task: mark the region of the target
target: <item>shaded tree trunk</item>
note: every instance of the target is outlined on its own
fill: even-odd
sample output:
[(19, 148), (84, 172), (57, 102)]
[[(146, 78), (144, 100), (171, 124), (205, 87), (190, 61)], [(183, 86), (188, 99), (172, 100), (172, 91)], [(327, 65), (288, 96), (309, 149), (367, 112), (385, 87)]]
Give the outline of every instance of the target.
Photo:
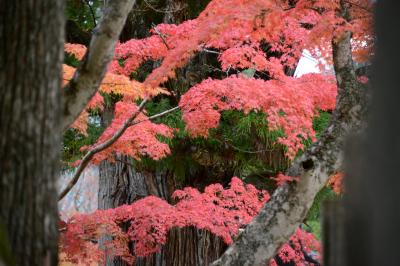
[(182, 228), (174, 228), (170, 230), (167, 237), (166, 252), (166, 261), (168, 266), (185, 266), (189, 265), (198, 266), (208, 265), (222, 254), (225, 250), (227, 246), (222, 239), (218, 237), (206, 230), (201, 229), (197, 229), (193, 227), (186, 227)]
[[(164, 199), (168, 199), (171, 191), (171, 184), (167, 182), (168, 176), (167, 172), (152, 173), (144, 171), (136, 171), (133, 165), (133, 159), (126, 156), (118, 156), (116, 163), (111, 163), (107, 161), (103, 161), (100, 165), (99, 194), (99, 209), (115, 208), (124, 204), (129, 204), (139, 199), (149, 195), (154, 195)], [(207, 265), (219, 257), (226, 248), (226, 245), (221, 238), (215, 236), (207, 231), (191, 227), (187, 228), (174, 228), (168, 234), (167, 239), (167, 243), (160, 252), (144, 258), (137, 258), (135, 266), (179, 266), (190, 265), (197, 266)], [(107, 259), (107, 265), (121, 266), (128, 265), (119, 258)]]
[(400, 217), (399, 190), (400, 183), (398, 166), (400, 158), (400, 126), (398, 102), (399, 96), (398, 65), (400, 57), (398, 51), (398, 29), (400, 25), (400, 19), (396, 13), (397, 1), (376, 1), (376, 23), (377, 47), (371, 83), (371, 98), (370, 115), (366, 132), (362, 136), (358, 136), (358, 141), (348, 149), (346, 171), (348, 178), (345, 179), (346, 184), (345, 209), (347, 218), (346, 225), (346, 265), (363, 265), (367, 266), (374, 265), (381, 265), (390, 266), (399, 265), (400, 255), (398, 250)]
[[(127, 156), (117, 156), (115, 164), (104, 160), (100, 165), (99, 170), (99, 188), (98, 203), (99, 209), (105, 209), (114, 208), (126, 204), (130, 204), (135, 201), (149, 195), (154, 195), (164, 199), (168, 198), (168, 192), (166, 180), (166, 176), (161, 174), (152, 175), (149, 173), (138, 171), (133, 166), (134, 162), (133, 159)], [(165, 256), (163, 250), (160, 254), (155, 254), (149, 258), (137, 259), (135, 265), (165, 265)], [(119, 266), (128, 265), (119, 258), (107, 258), (107, 262), (106, 265), (112, 265)], [(128, 225), (126, 225), (126, 230)]]
[(0, 227), (3, 227), (7, 240), (0, 240), (10, 246), (12, 253), (9, 258), (0, 258), (0, 263), (12, 264), (11, 259), (17, 265), (57, 265), (58, 258), (57, 225), (58, 218), (57, 209), (56, 179), (59, 174), (59, 154), (61, 146), (61, 66), (63, 55), (64, 29), (64, 1), (41, 0), (28, 1), (5, 0), (0, 2), (0, 152)]
[(98, 199), (99, 209), (105, 209), (114, 208), (125, 204), (129, 204), (148, 195), (148, 190), (145, 181), (145, 176), (141, 173), (134, 170), (129, 164), (133, 163), (129, 157), (125, 156), (118, 156), (116, 163), (111, 163), (107, 161), (103, 161), (100, 165), (99, 170), (99, 192)]

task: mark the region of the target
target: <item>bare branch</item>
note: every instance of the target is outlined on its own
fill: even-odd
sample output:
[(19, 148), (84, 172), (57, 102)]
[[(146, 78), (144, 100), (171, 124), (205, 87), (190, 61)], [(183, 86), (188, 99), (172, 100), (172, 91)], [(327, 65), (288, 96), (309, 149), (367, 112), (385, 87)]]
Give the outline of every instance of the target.
[(163, 116), (174, 111), (179, 109), (179, 106), (170, 109), (142, 120), (134, 121), (134, 120), (142, 111), (148, 99), (146, 97), (141, 103), (138, 108), (138, 109), (130, 118), (126, 120), (122, 126), (111, 138), (104, 142), (96, 146), (85, 154), (75, 172), (73, 177), (68, 184), (60, 194), (58, 198), (59, 201), (63, 199), (69, 192), (78, 181), (83, 171), (89, 163), (95, 154), (104, 150), (109, 147), (122, 136), (123, 133), (130, 127), (146, 121), (152, 120)]
[(97, 90), (105, 74), (107, 67), (113, 56), (115, 47), (120, 33), (125, 23), (127, 16), (136, 0), (119, 0), (109, 2), (105, 9), (104, 14), (100, 22), (94, 30), (90, 45), (82, 62), (76, 71), (72, 79), (64, 88), (63, 94), (64, 103), (62, 128), (65, 130), (71, 125), (85, 107), (88, 102), (93, 96)]
[(354, 2), (348, 0), (344, 1), (352, 6), (354, 6), (367, 12), (371, 14), (372, 16), (373, 14), (373, 10), (370, 8)]
[(178, 12), (186, 8), (186, 6), (184, 6), (174, 9), (168, 9), (162, 10), (155, 7), (148, 2), (149, 1), (144, 0), (144, 2), (148, 8), (149, 7), (152, 10), (159, 13), (173, 13)]
[(204, 48), (200, 50), (200, 51), (208, 53), (216, 54), (220, 55), (222, 53), (220, 52), (211, 50)]
[(138, 109), (130, 118), (126, 120), (122, 126), (111, 138), (104, 142), (98, 145), (89, 151), (85, 154), (75, 172), (74, 176), (70, 181), (67, 186), (60, 194), (58, 200), (62, 200), (65, 196), (72, 188), (78, 181), (80, 176), (83, 171), (95, 154), (111, 146), (126, 130), (130, 126), (132, 121), (138, 116), (143, 109), (147, 101), (146, 97), (141, 103), (138, 108)]
[(92, 6), (91, 5), (89, 1), (90, 0), (83, 0), (86, 4), (89, 7), (93, 22), (94, 26), (96, 27), (97, 25), (95, 13)]
[(157, 118), (161, 117), (169, 113), (174, 112), (174, 111), (179, 109), (181, 107), (177, 106), (172, 108), (157, 114), (152, 116), (148, 117), (145, 119), (138, 121), (136, 121), (132, 122), (130, 126), (132, 126), (140, 123), (146, 121), (153, 120)]
[(154, 24), (152, 25), (154, 32), (158, 33), (157, 34), (162, 40), (167, 49), (170, 50), (170, 48), (167, 43), (165, 37), (165, 35), (159, 31), (155, 25)]

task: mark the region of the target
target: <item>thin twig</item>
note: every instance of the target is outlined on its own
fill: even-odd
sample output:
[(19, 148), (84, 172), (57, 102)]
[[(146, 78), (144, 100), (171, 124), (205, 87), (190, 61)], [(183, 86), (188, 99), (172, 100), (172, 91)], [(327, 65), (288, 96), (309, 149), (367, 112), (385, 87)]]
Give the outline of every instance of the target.
[(73, 177), (70, 181), (67, 186), (60, 194), (58, 198), (59, 201), (63, 199), (77, 182), (80, 176), (83, 171), (95, 154), (111, 146), (126, 130), (130, 125), (133, 120), (138, 116), (143, 109), (148, 99), (146, 97), (141, 103), (138, 108), (138, 109), (130, 118), (125, 121), (123, 125), (111, 138), (104, 142), (96, 146), (85, 154), (75, 172)]
[(217, 55), (221, 54), (221, 52), (210, 50), (205, 48), (204, 47), (201, 51), (214, 54), (219, 54)]
[(157, 33), (157, 34), (162, 40), (164, 44), (167, 48), (169, 51), (170, 49), (170, 47), (169, 47), (165, 38), (165, 35), (159, 31), (155, 25), (153, 24), (152, 26), (155, 33)]
[(88, 0), (83, 0), (87, 5), (89, 7), (91, 15), (92, 15), (93, 23), (94, 23), (94, 27), (95, 27), (97, 26), (95, 14), (93, 9)]
[(121, 137), (122, 134), (131, 126), (141, 123), (145, 121), (152, 120), (177, 110), (179, 106), (170, 109), (142, 120), (133, 122), (133, 121), (142, 111), (148, 99), (146, 97), (140, 104), (137, 111), (129, 118), (125, 121), (121, 128), (108, 140), (96, 146), (85, 154), (75, 172), (73, 177), (70, 181), (67, 186), (60, 194), (58, 198), (59, 201), (63, 199), (69, 192), (78, 181), (83, 171), (95, 154), (102, 151), (110, 146)]
[(361, 5), (357, 3), (351, 2), (353, 1), (345, 0), (345, 2), (349, 4), (365, 11), (371, 13), (369, 14), (373, 14), (373, 10), (372, 10), (367, 7)]
[(176, 110), (180, 108), (180, 106), (175, 106), (177, 107), (174, 107), (165, 111), (152, 116), (148, 117), (145, 119), (138, 121), (136, 121), (132, 122), (130, 126), (132, 126), (146, 121), (153, 120), (156, 118), (163, 116)]
[(149, 3), (148, 1), (144, 0), (145, 5), (154, 11), (160, 13), (171, 13), (178, 12), (186, 8), (186, 6), (181, 7), (176, 9), (166, 9), (164, 10), (158, 9)]
[(252, 154), (256, 154), (260, 153), (269, 152), (273, 150), (273, 149), (256, 150), (255, 151), (240, 149), (242, 148), (237, 147), (225, 140), (221, 140), (216, 138), (215, 140), (216, 140), (221, 143), (225, 144), (236, 150), (240, 152)]

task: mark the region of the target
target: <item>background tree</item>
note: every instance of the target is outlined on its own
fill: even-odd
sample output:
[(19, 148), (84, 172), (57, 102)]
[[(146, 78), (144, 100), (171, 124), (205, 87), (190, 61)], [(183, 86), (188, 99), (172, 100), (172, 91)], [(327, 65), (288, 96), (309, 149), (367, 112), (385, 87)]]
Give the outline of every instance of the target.
[[(278, 71), (280, 66), (284, 61), (279, 63), (275, 61), (276, 68), (275, 69), (270, 65), (262, 65), (264, 61), (251, 61), (254, 59), (247, 59), (242, 62), (237, 63), (229, 60), (235, 59), (230, 55), (234, 50), (237, 57), (241, 53), (246, 53), (251, 52), (247, 56), (254, 57), (255, 60), (260, 54), (258, 54), (254, 47), (246, 47), (247, 43), (241, 43), (243, 40), (239, 38), (239, 48), (235, 47), (236, 50), (227, 48), (233, 48), (219, 43), (217, 38), (209, 40), (208, 38), (209, 31), (215, 31), (217, 37), (219, 37), (224, 34), (229, 34), (232, 33), (221, 25), (221, 28), (207, 29), (211, 25), (214, 18), (208, 19), (205, 11), (202, 17), (201, 15), (198, 20), (191, 25), (190, 23), (182, 24), (182, 27), (177, 27), (177, 32), (176, 33), (174, 27), (168, 28), (169, 27), (154, 29), (158, 36), (150, 37), (146, 40), (128, 42), (117, 48), (117, 59), (124, 61), (122, 65), (116, 59), (111, 66), (111, 72), (128, 75), (140, 65), (140, 60), (147, 59), (158, 59), (165, 57), (161, 67), (155, 70), (144, 82), (145, 84), (155, 86), (164, 81), (166, 77), (170, 77), (174, 76), (174, 68), (183, 65), (188, 59), (188, 55), (189, 55), (202, 48), (201, 44), (219, 48), (223, 51), (220, 61), (222, 61), (222, 68), (227, 68), (228, 65), (232, 65), (236, 68), (245, 68), (251, 66), (248, 64), (255, 64), (256, 70), (260, 67), (264, 67), (270, 74), (264, 79), (282, 79), (282, 74)], [(247, 113), (250, 108), (246, 109), (245, 107), (241, 106), (242, 102), (235, 102), (229, 94), (229, 91), (223, 91), (222, 88), (228, 84), (232, 84), (235, 89), (235, 85), (240, 88), (245, 88), (248, 81), (241, 79), (228, 78), (221, 82), (217, 81), (209, 81), (209, 84), (215, 86), (221, 91), (216, 91), (215, 99), (211, 98), (217, 109), (217, 112), (211, 108), (207, 109), (209, 105), (207, 97), (204, 101), (199, 101), (196, 108), (200, 109), (196, 116), (197, 118), (207, 114), (210, 119), (205, 119), (201, 118), (200, 121), (195, 121), (194, 111), (190, 108), (190, 104), (194, 105), (195, 103), (189, 101), (187, 109), (184, 108), (184, 101), (181, 101), (181, 105), (184, 112), (183, 116), (188, 126), (188, 130), (193, 135), (208, 135), (209, 128), (215, 127), (215, 123), (218, 122), (219, 116), (218, 111), (222, 111), (230, 109), (244, 109)], [(334, 36), (337, 38), (342, 34), (341, 30), (346, 30), (346, 28), (341, 26), (346, 25), (343, 21), (343, 17), (340, 12), (341, 7), (336, 5), (339, 3), (333, 3), (317, 2), (315, 7), (308, 10), (307, 1), (301, 1), (298, 3), (290, 3), (286, 13), (292, 15), (291, 10), (293, 13), (300, 12), (310, 12), (315, 15), (327, 18), (327, 21), (321, 20), (325, 23), (317, 24), (312, 24), (316, 22), (310, 22), (312, 25), (304, 25), (300, 23), (299, 31), (306, 30), (310, 27), (316, 35), (335, 32)], [(306, 139), (308, 135), (303, 132), (299, 132), (294, 128), (285, 127), (284, 123), (279, 125), (284, 127), (286, 133), (294, 131), (294, 135), (288, 135), (284, 138), (280, 137), (281, 144), (286, 144), (289, 148), (285, 155), (293, 156), (303, 144), (296, 140), (297, 136), (297, 133), (302, 134)], [(223, 9), (217, 3), (213, 3), (209, 8), (215, 11), (220, 11), (219, 8), (225, 12), (220, 14), (221, 16), (229, 19), (236, 18), (239, 20), (243, 19), (235, 10), (236, 6), (235, 4), (229, 5), (226, 2)], [(214, 92), (211, 90), (207, 90), (208, 82), (203, 82), (197, 86), (194, 86), (187, 94), (188, 99), (199, 97), (195, 92), (210, 93)], [(180, 36), (186, 36), (184, 28), (186, 26), (194, 32), (196, 37), (182, 44), (182, 49), (174, 44), (174, 38), (179, 40)], [(276, 59), (280, 57), (280, 59), (288, 60), (288, 62), (284, 63), (285, 66), (293, 66), (293, 60), (289, 60), (293, 54), (289, 55), (285, 49), (285, 45), (282, 47), (274, 43), (275, 39), (272, 38), (271, 42), (277, 46), (273, 49), (280, 49), (285, 52), (277, 57), (276, 55), (271, 57)], [(246, 32), (246, 26), (254, 26), (254, 22), (253, 18), (260, 18), (260, 28), (263, 28), (263, 14), (254, 14), (254, 16), (240, 24)], [(359, 22), (360, 19), (357, 18), (352, 21), (352, 30), (354, 30), (355, 36), (356, 38), (360, 38), (360, 29), (366, 29), (365, 25)], [(316, 187), (311, 192), (310, 197), (304, 197), (304, 199), (307, 203), (306, 209), (308, 209), (310, 204), (316, 193), (325, 182), (322, 180), (316, 183)], [(303, 45), (307, 44), (308, 40), (316, 40), (311, 38), (309, 39), (300, 39), (300, 43), (294, 42), (294, 50), (289, 50), (297, 56)], [(262, 108), (269, 105), (261, 102), (258, 104), (256, 99), (251, 107), (254, 108), (259, 108), (269, 115), (268, 120), (275, 115), (267, 109), (262, 109)], [(286, 29), (277, 27), (274, 33), (277, 35), (274, 37), (281, 36), (279, 30), (283, 30), (283, 36), (288, 43), (293, 36), (287, 35), (289, 33), (284, 31)], [(153, 41), (157, 42), (150, 44), (158, 48), (157, 53), (150, 54), (151, 50), (146, 52), (144, 44), (147, 42), (147, 47), (153, 47), (148, 45)], [(278, 17), (284, 13), (278, 7), (272, 14), (268, 14), (270, 19), (275, 16)], [(260, 36), (254, 35), (255, 40), (260, 40), (264, 38), (271, 38), (270, 34), (266, 37), (261, 29)], [(330, 172), (337, 169), (338, 164), (334, 164), (331, 169), (326, 171), (324, 179), (328, 177)], [(361, 8), (354, 8), (352, 5), (352, 14), (358, 16)], [(255, 82), (252, 88), (257, 87), (263, 87), (265, 83)], [(336, 136), (341, 142), (343, 132), (339, 130), (339, 134), (334, 135), (336, 141)], [(267, 4), (267, 9), (267, 10), (272, 7), (268, 5), (272, 3), (254, 3), (255, 7), (258, 4), (261, 6)], [(145, 56), (141, 55), (138, 57), (135, 55), (136, 51), (144, 52)], [(273, 86), (274, 82), (266, 82), (265, 85)], [(291, 111), (286, 110), (282, 112), (288, 116)], [(238, 93), (243, 93), (243, 99), (246, 99), (246, 95), (238, 89)], [(351, 125), (358, 120), (356, 116), (356, 120), (348, 122)], [(302, 217), (297, 217), (293, 220), (299, 221)], [(242, 7), (243, 3), (235, 3)], [(273, 59), (269, 58), (269, 63), (271, 63)], [(178, 32), (182, 29), (184, 34)], [(173, 38), (169, 38), (170, 36), (176, 34)], [(348, 62), (352, 61), (347, 59), (343, 60)], [(205, 107), (205, 109), (198, 108), (200, 106)], [(333, 36), (330, 35), (325, 37), (331, 38)], [(326, 25), (321, 28), (318, 27), (321, 25)], [(211, 50), (211, 53), (219, 53)], [(180, 57), (181, 55), (181, 60), (175, 60)], [(118, 151), (115, 146), (113, 150)], [(275, 24), (272, 23), (268, 26), (275, 25)], [(327, 24), (329, 28), (324, 28)], [(207, 42), (211, 42), (213, 44), (207, 44)], [(220, 103), (219, 101), (218, 97), (221, 97)], [(305, 213), (300, 214), (304, 217)], [(305, 97), (310, 99), (314, 96), (310, 97)], [(310, 131), (311, 137), (313, 131)], [(333, 136), (328, 134), (329, 138)], [(349, 3), (345, 3), (346, 7)], [(297, 24), (289, 24), (293, 26)], [(339, 101), (339, 107), (341, 103), (343, 103)], [(308, 126), (311, 124), (308, 121)], [(196, 25), (197, 22), (200, 26)], [(290, 230), (285, 233), (286, 235)], [(259, 10), (263, 10), (261, 7)], [(316, 102), (322, 102), (317, 100)], [(227, 37), (229, 41), (229, 36)], [(184, 52), (188, 54), (183, 54)], [(225, 104), (227, 102), (230, 104)], [(339, 110), (338, 112), (343, 112)], [(313, 168), (313, 163), (311, 168)]]
[[(184, 67), (192, 56), (199, 51), (220, 55), (221, 69), (230, 75), (229, 69), (236, 68), (243, 74), (221, 80), (207, 80), (200, 83), (192, 83), (187, 74), (191, 88), (179, 102), (183, 112), (182, 117), (187, 125), (187, 132), (192, 136), (208, 136), (211, 129), (217, 126), (222, 112), (230, 110), (241, 110), (247, 113), (254, 109), (261, 110), (268, 115), (267, 120), (272, 129), (282, 128), (285, 134), (275, 141), (286, 148), (285, 155), (292, 159), (303, 146), (302, 140), (316, 136), (311, 126), (314, 109), (329, 109), (325, 96), (316, 94), (312, 87), (307, 92), (307, 77), (304, 82), (286, 77), (286, 69), (293, 67), (302, 49), (311, 44), (326, 48), (321, 40), (333, 38), (334, 56), (339, 89), (339, 100), (332, 126), (322, 138), (307, 152), (293, 164), (298, 171), (296, 164), (301, 164), (306, 178), (301, 178), (298, 186), (286, 185), (276, 191), (273, 197), (266, 206), (269, 211), (286, 212), (285, 203), (280, 196), (287, 196), (287, 190), (297, 186), (297, 192), (302, 191), (306, 192), (307, 197), (300, 198), (305, 204), (303, 210), (307, 210), (318, 189), (329, 174), (340, 165), (340, 156), (337, 164), (332, 164), (333, 160), (326, 160), (323, 146), (341, 144), (343, 133), (353, 126), (357, 130), (362, 107), (362, 97), (358, 95), (360, 85), (356, 81), (351, 58), (350, 38), (351, 32), (355, 49), (369, 47), (373, 42), (373, 38), (361, 30), (368, 29), (370, 23), (365, 23), (361, 11), (369, 12), (369, 2), (290, 1), (286, 2), (274, 1), (253, 1), (250, 6), (246, 1), (212, 1), (195, 21), (189, 21), (176, 27), (163, 25), (153, 29), (155, 38), (149, 37), (145, 42), (156, 41), (158, 49), (139, 58), (132, 52), (144, 47), (142, 41), (126, 44), (126, 50), (119, 49), (110, 67), (111, 74), (105, 77), (114, 81), (113, 88), (120, 82), (127, 82), (131, 85), (146, 89), (139, 95), (123, 95), (124, 99), (115, 105), (115, 117), (110, 126), (104, 131), (95, 145), (90, 147), (88, 154), (81, 163), (78, 169), (82, 169), (91, 159), (99, 161), (118, 150), (135, 158), (145, 155), (158, 159), (166, 154), (168, 147), (160, 142), (155, 136), (160, 133), (166, 137), (171, 137), (171, 130), (165, 126), (152, 123), (148, 120), (158, 116), (147, 116), (142, 112), (146, 101), (166, 91), (157, 87), (176, 76), (176, 69)], [(2, 160), (2, 191), (8, 190), (4, 197), (2, 215), (7, 221), (5, 227), (13, 246), (24, 249), (18, 259), (21, 260), (37, 254), (29, 263), (36, 261), (40, 264), (45, 257), (48, 264), (57, 262), (51, 252), (44, 254), (39, 248), (48, 249), (54, 242), (54, 238), (48, 238), (50, 245), (46, 245), (42, 233), (40, 241), (33, 241), (30, 233), (35, 232), (31, 227), (29, 222), (35, 221), (36, 213), (40, 218), (39, 231), (47, 232), (42, 222), (54, 219), (55, 215), (48, 219), (42, 209), (38, 210), (36, 203), (48, 202), (47, 196), (52, 194), (48, 189), (52, 187), (52, 181), (47, 179), (54, 173), (56, 156), (53, 148), (57, 141), (51, 129), (58, 129), (54, 118), (58, 112), (44, 112), (49, 110), (44, 102), (54, 107), (59, 89), (51, 91), (36, 90), (27, 105), (18, 105), (25, 100), (27, 83), (32, 81), (32, 74), (38, 74), (41, 88), (48, 88), (50, 84), (60, 83), (55, 78), (59, 73), (59, 64), (55, 67), (43, 66), (53, 55), (56, 63), (59, 58), (59, 47), (51, 50), (49, 39), (55, 44), (60, 39), (47, 36), (60, 36), (62, 31), (58, 28), (50, 27), (52, 34), (44, 35), (37, 24), (37, 31), (28, 31), (27, 26), (32, 24), (29, 19), (34, 18), (41, 22), (49, 16), (35, 17), (36, 12), (27, 12), (27, 20), (23, 15), (24, 8), (15, 8), (15, 13), (23, 18), (22, 28), (15, 22), (17, 32), (22, 30), (21, 36), (39, 36), (39, 42), (18, 42), (18, 45), (10, 45), (5, 41), (3, 51), (11, 52), (3, 57), (2, 70), (6, 62), (11, 64), (10, 55), (27, 60), (30, 71), (22, 73), (24, 62), (9, 67), (0, 78), (6, 87), (4, 99), (8, 102), (1, 106), (18, 117), (22, 114), (30, 119), (24, 123), (23, 131), (19, 131), (14, 120), (2, 115), (2, 120), (7, 127), (17, 133), (15, 135), (5, 132), (2, 142), (2, 154), (9, 156)], [(81, 121), (88, 116), (87, 110), (82, 111), (91, 99), (89, 106), (98, 107), (101, 100), (96, 92), (105, 73), (107, 64), (111, 60), (118, 36), (134, 1), (113, 1), (106, 7), (102, 21), (98, 24), (92, 41), (83, 61), (64, 89), (65, 104), (63, 108), (64, 118), (61, 123), (64, 130), (81, 114), (74, 128), (83, 129)], [(275, 110), (268, 107), (269, 99), (264, 91), (255, 91), (259, 97), (253, 99), (243, 90), (237, 90), (242, 99), (236, 99), (226, 87), (239, 88), (264, 86), (272, 92), (278, 92), (276, 84), (283, 81), (305, 90), (307, 97), (298, 97), (299, 102), (306, 103), (304, 112), (297, 112), (301, 116), (296, 116), (296, 105), (282, 105), (283, 110)], [(269, 223), (274, 228), (280, 233), (269, 236), (278, 238), (268, 250), (268, 254), (258, 253), (239, 256), (235, 249), (242, 253), (240, 240), (221, 261), (232, 263), (237, 260), (260, 263), (271, 258), (280, 244), (286, 241), (306, 212), (293, 212), (289, 220), (292, 224), (283, 231), (278, 230), (286, 223)], [(39, 151), (38, 156), (32, 156), (25, 163), (21, 173), (39, 174), (37, 178), (13, 178), (18, 171), (10, 170), (10, 165), (20, 160), (21, 150), (19, 145), (11, 146), (14, 142), (12, 137), (27, 136), (26, 142), (33, 145), (33, 149), (24, 149), (34, 154)], [(121, 75), (128, 75), (145, 60), (163, 60), (161, 64), (145, 78), (143, 84), (138, 84)], [(274, 52), (279, 51), (279, 55), (268, 56), (266, 61), (262, 59), (266, 54), (262, 54), (261, 40), (266, 40)], [(309, 177), (320, 173), (320, 165), (329, 167), (325, 169), (324, 175), (312, 187)], [(63, 25), (58, 6), (51, 6), (50, 10), (58, 22), (53, 24), (57, 26)], [(28, 204), (33, 204), (26, 212), (35, 211), (29, 219), (22, 219), (13, 212), (24, 213)], [(295, 181), (296, 176), (278, 175), (277, 181)], [(258, 226), (255, 221), (240, 238), (242, 240)], [(258, 80), (252, 78), (261, 69), (269, 74)], [(18, 57), (16, 47), (22, 47), (25, 53), (32, 53), (25, 57)], [(1, 32), (14, 36), (12, 31), (3, 22)], [(12, 193), (21, 191), (21, 182), (27, 182), (28, 193)], [(19, 221), (28, 221), (26, 226), (20, 226), (16, 229), (12, 219)], [(7, 8), (16, 6), (4, 2), (1, 7), (2, 14), (6, 14)], [(44, 166), (41, 158), (45, 155), (55, 161)], [(13, 109), (21, 106), (34, 107), (25, 113)], [(27, 77), (21, 86), (17, 80), (18, 72)], [(208, 103), (202, 93), (211, 93), (212, 104)], [(253, 247), (264, 246), (265, 242), (252, 238), (255, 242)], [(102, 91), (107, 94), (112, 92), (105, 81)], [(25, 249), (21, 247), (21, 236), (28, 236), (23, 240), (28, 242)], [(36, 63), (34, 59), (36, 53), (46, 59)], [(15, 203), (10, 198), (21, 194), (22, 200)], [(302, 121), (304, 117), (306, 124), (300, 127), (292, 121)], [(238, 62), (232, 61), (232, 54), (243, 59)], [(144, 99), (138, 107), (135, 102), (138, 97)], [(134, 139), (142, 141), (132, 147), (125, 144), (133, 144)], [(203, 195), (207, 196), (215, 187), (211, 187)], [(180, 193), (186, 197), (200, 194)], [(298, 197), (299, 193), (294, 193), (287, 199)], [(214, 85), (219, 89), (215, 92), (209, 89)], [(279, 101), (285, 98), (281, 95), (275, 95)], [(49, 133), (50, 138), (44, 138), (43, 132)], [(268, 208), (281, 204), (284, 208)], [(168, 12), (171, 12), (171, 3), (167, 3)], [(289, 86), (283, 88), (282, 93), (288, 92)], [(39, 100), (51, 94), (51, 99)], [(345, 110), (355, 111), (345, 116)], [(15, 101), (8, 99), (22, 95)], [(9, 85), (15, 83), (16, 87), (12, 90)], [(242, 187), (233, 186), (241, 193)], [(150, 9), (155, 10), (154, 6), (147, 3)], [(37, 131), (37, 125), (41, 125), (41, 131)], [(254, 188), (247, 186), (250, 191), (255, 192)], [(121, 209), (109, 211), (120, 213)], [(310, 30), (312, 35), (303, 34)], [(66, 226), (73, 227), (73, 221)], [(116, 233), (121, 227), (115, 226)], [(11, 43), (17, 38), (9, 38)], [(89, 10), (93, 3), (88, 2)], [(235, 32), (238, 27), (243, 31)], [(184, 39), (180, 46), (176, 44)], [(331, 82), (325, 80), (325, 86)], [(142, 127), (133, 127), (140, 123)], [(321, 150), (315, 147), (321, 144)], [(139, 135), (139, 128), (144, 133)], [(224, 238), (229, 243), (229, 236)], [(149, 93), (148, 86), (153, 87)], [(339, 155), (340, 151), (332, 150)], [(128, 214), (122, 210), (122, 215)], [(26, 196), (30, 196), (29, 203)], [(171, 37), (168, 41), (165, 36)]]

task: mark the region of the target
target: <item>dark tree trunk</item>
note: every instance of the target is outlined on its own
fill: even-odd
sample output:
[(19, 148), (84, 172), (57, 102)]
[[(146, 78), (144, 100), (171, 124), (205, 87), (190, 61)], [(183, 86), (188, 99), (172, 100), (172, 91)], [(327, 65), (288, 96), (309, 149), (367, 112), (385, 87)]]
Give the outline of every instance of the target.
[(99, 209), (105, 209), (114, 208), (125, 204), (129, 204), (148, 195), (148, 192), (145, 181), (145, 177), (142, 173), (135, 171), (133, 167), (131, 167), (132, 161), (129, 157), (123, 156), (118, 156), (116, 163), (111, 163), (107, 161), (103, 161), (100, 165), (99, 172), (99, 188), (98, 203)]
[[(134, 160), (126, 156), (118, 156), (115, 163), (111, 163), (107, 161), (103, 161), (100, 165), (99, 172), (99, 188), (98, 203), (99, 209), (105, 209), (114, 208), (125, 204), (129, 204), (148, 195), (154, 195), (166, 199), (168, 196), (167, 186), (165, 176), (160, 174), (156, 175), (152, 175), (149, 173), (137, 171), (133, 166)], [(156, 254), (148, 258), (141, 259), (137, 259), (136, 265), (155, 265), (160, 266), (165, 265), (165, 259), (164, 250), (160, 254)], [(119, 258), (107, 258), (107, 265), (121, 266), (128, 265)]]
[[(59, 174), (59, 154), (61, 146), (61, 66), (63, 55), (64, 29), (64, 1), (40, 0), (33, 1), (1, 0), (0, 5), (0, 159), (0, 228), (5, 234), (0, 241), (9, 245), (15, 265), (57, 265), (58, 258), (57, 235), (57, 204), (56, 179)], [(8, 259), (1, 258), (3, 250), (0, 250), (0, 263), (13, 264)]]
[[(137, 171), (133, 166), (133, 160), (126, 156), (118, 156), (115, 163), (104, 161), (100, 164), (99, 195), (99, 209), (115, 208), (123, 204), (129, 204), (139, 199), (149, 195), (154, 195), (167, 200), (169, 198), (171, 190), (171, 185), (167, 182), (168, 176), (167, 172), (152, 173), (144, 171)], [(207, 265), (220, 256), (226, 247), (223, 240), (213, 235), (209, 232), (205, 230), (199, 230), (191, 227), (189, 228), (175, 228), (170, 231), (167, 238), (167, 244), (162, 248), (161, 252), (145, 258), (137, 258), (135, 266), (180, 266), (189, 265), (198, 266)], [(128, 265), (119, 258), (107, 259), (107, 265), (121, 266)]]
[(400, 111), (398, 102), (400, 94), (399, 92), (398, 65), (400, 58), (398, 51), (398, 30), (400, 26), (400, 19), (397, 13), (398, 1), (376, 1), (376, 31), (377, 49), (375, 55), (371, 84), (371, 104), (367, 130), (363, 136), (358, 136), (358, 141), (348, 150), (346, 187), (346, 202), (345, 206), (347, 219), (346, 228), (346, 266), (359, 265), (377, 265), (394, 266), (400, 264), (399, 241), (400, 208), (399, 199), (399, 188), (400, 184), (399, 173), (400, 149), (400, 122), (399, 117)]
[(227, 246), (222, 239), (205, 230), (192, 227), (186, 227), (184, 228), (173, 228), (169, 233), (167, 237), (166, 254), (166, 261), (168, 266), (185, 266), (189, 265), (198, 266), (208, 265), (219, 257), (225, 250)]

